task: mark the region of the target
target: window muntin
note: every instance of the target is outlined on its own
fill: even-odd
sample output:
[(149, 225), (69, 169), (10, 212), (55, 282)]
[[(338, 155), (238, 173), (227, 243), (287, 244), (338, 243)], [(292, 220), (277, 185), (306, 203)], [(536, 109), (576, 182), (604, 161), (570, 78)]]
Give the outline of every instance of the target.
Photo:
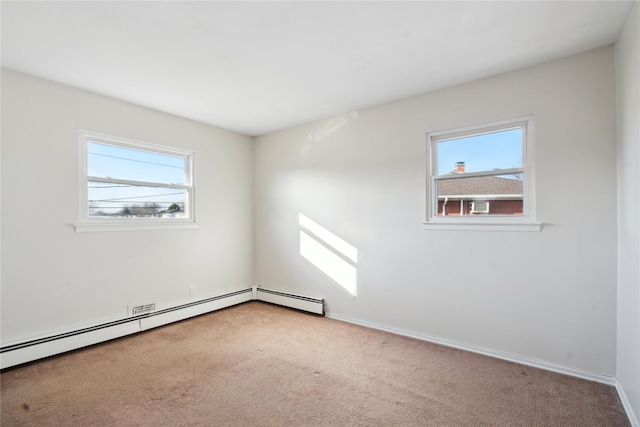
[(92, 222), (99, 221), (103, 223), (132, 223), (193, 222), (193, 204), (194, 200), (193, 173), (194, 152), (85, 132), (81, 132), (81, 147), (83, 163), (83, 185), (81, 201), (81, 217)]
[(462, 224), (471, 222), (478, 224), (500, 221), (506, 223), (527, 221), (534, 222), (532, 147), (532, 135), (533, 117), (527, 117), (518, 119), (447, 131), (428, 133), (430, 160), (428, 192), (429, 196), (427, 224), (434, 223)]

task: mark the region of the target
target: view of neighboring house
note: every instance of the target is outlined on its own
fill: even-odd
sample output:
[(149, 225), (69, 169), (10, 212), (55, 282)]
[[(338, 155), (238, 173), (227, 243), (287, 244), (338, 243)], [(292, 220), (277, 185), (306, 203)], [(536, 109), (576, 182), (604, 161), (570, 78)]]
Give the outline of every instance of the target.
[[(481, 176), (451, 179), (440, 179), (437, 184), (438, 204), (437, 216), (462, 215), (523, 215), (523, 185), (522, 180), (511, 177), (507, 178), (499, 176)], [(450, 173), (451, 175), (465, 173), (464, 162), (457, 162), (455, 170)]]

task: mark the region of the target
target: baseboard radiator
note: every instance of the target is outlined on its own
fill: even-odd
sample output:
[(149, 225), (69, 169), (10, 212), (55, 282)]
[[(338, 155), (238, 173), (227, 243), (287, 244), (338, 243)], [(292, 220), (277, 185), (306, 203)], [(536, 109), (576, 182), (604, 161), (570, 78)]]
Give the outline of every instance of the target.
[(271, 303), (309, 312), (321, 315), (324, 315), (324, 300), (321, 298), (307, 296), (281, 291), (263, 288), (258, 285), (252, 287), (253, 299)]
[(0, 350), (0, 369), (3, 369), (58, 354), (129, 335), (235, 305), (253, 300), (259, 300), (324, 315), (323, 300), (284, 292), (265, 289), (257, 286), (248, 288), (233, 292), (168, 308), (131, 316), (117, 320), (87, 327), (2, 346)]

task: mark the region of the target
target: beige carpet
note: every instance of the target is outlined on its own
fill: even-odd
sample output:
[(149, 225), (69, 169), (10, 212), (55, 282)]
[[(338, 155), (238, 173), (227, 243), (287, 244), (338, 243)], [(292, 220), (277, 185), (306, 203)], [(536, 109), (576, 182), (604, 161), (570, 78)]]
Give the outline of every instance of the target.
[(629, 426), (628, 420), (613, 387), (373, 330), (258, 302), (251, 302), (179, 323), (8, 370), (1, 374), (1, 427), (18, 426), (408, 426)]

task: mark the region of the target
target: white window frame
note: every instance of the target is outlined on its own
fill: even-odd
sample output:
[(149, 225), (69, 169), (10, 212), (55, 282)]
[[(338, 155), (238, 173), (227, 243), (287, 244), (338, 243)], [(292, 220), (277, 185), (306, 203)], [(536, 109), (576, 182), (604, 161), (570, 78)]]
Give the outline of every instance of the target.
[[(114, 231), (177, 229), (198, 228), (195, 219), (195, 153), (192, 151), (124, 138), (85, 131), (79, 131), (80, 163), (79, 220), (74, 224), (75, 232)], [(88, 189), (88, 181), (108, 182), (138, 185), (148, 185), (186, 190), (186, 198), (184, 208), (187, 218), (116, 218), (94, 217), (89, 216)], [(150, 182), (89, 176), (88, 171), (88, 142), (95, 142), (125, 148), (146, 151), (153, 153), (176, 156), (185, 158), (185, 184), (159, 184)]]
[[(530, 115), (511, 119), (453, 129), (443, 130), (427, 133), (427, 142), (426, 217), (422, 225), (422, 229), (497, 231), (541, 231), (543, 225), (536, 221), (535, 196), (534, 137), (534, 116)], [(461, 174), (459, 178), (479, 176), (491, 176), (518, 173), (523, 173), (523, 215), (480, 215), (458, 216), (438, 216), (438, 200), (436, 192), (436, 182), (443, 177), (438, 175), (438, 142), (508, 130), (521, 127), (523, 136), (522, 145), (522, 168), (503, 169), (499, 171), (473, 172)]]

